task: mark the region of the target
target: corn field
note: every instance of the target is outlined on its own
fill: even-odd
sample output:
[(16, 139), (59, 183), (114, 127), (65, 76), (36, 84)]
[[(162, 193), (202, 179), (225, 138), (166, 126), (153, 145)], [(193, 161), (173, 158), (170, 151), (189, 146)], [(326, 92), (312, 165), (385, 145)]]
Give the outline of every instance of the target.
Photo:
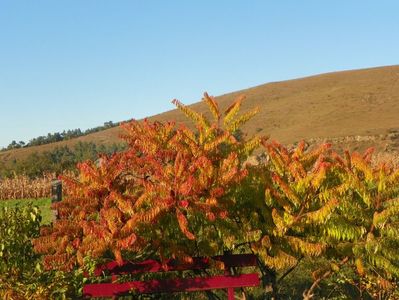
[(39, 178), (31, 179), (26, 176), (17, 176), (13, 178), (0, 179), (0, 200), (17, 199), (40, 198), (47, 198), (51, 197), (51, 183), (54, 178), (54, 174), (46, 174)]

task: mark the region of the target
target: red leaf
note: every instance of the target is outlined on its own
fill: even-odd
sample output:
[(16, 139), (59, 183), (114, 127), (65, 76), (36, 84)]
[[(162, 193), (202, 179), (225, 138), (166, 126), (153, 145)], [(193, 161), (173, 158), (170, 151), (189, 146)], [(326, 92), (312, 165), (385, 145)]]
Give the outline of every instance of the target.
[(228, 212), (226, 211), (222, 211), (219, 213), (219, 217), (222, 219), (226, 219), (228, 215)]
[(206, 214), (206, 215), (208, 219), (209, 220), (213, 222), (214, 220), (215, 222), (216, 217), (214, 213), (210, 212), (209, 212), (207, 213)]
[(179, 202), (179, 206), (185, 208), (187, 208), (189, 206), (189, 202), (187, 200), (183, 200)]
[(195, 239), (195, 237), (188, 229), (188, 221), (185, 215), (177, 208), (176, 211), (178, 221), (180, 228), (185, 235), (188, 239), (193, 240)]

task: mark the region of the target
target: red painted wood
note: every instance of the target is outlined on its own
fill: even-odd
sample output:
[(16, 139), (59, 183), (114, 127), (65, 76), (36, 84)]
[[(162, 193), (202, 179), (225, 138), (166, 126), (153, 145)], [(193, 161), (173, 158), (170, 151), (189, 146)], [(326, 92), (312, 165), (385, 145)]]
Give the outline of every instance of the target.
[(234, 296), (235, 292), (234, 294), (234, 288), (228, 288), (227, 293), (228, 291), (227, 295), (228, 293), (228, 300), (235, 300), (235, 294)]
[(217, 261), (223, 262), (226, 267), (237, 267), (256, 266), (257, 263), (255, 255), (249, 254), (236, 254), (234, 255), (230, 255), (216, 256), (211, 258), (203, 257), (194, 257), (192, 263), (181, 263), (176, 260), (168, 260), (162, 265), (159, 261), (153, 260), (149, 260), (137, 263), (127, 261), (120, 265), (115, 262), (111, 262), (101, 266), (97, 267), (94, 273), (95, 276), (100, 276), (104, 271), (111, 275), (114, 274), (122, 275), (120, 274), (133, 274), (153, 272), (173, 271), (192, 270), (201, 270), (209, 268), (211, 265), (211, 259)]
[(83, 289), (83, 293), (85, 297), (108, 297), (126, 295), (132, 290), (136, 292), (145, 294), (150, 293), (162, 293), (201, 291), (215, 289), (235, 288), (244, 287), (254, 287), (259, 285), (260, 281), (257, 273), (253, 273), (249, 274), (244, 274), (236, 276), (217, 276), (205, 278), (195, 278), (173, 279), (158, 280), (140, 281), (136, 281), (124, 283), (112, 283), (90, 284), (86, 284)]

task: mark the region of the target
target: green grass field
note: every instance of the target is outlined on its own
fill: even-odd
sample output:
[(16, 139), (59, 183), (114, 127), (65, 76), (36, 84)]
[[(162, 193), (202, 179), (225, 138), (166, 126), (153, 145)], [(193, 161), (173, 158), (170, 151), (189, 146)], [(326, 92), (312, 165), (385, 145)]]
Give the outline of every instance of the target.
[(42, 218), (42, 224), (47, 224), (51, 223), (53, 216), (53, 214), (51, 210), (51, 199), (47, 198), (40, 198), (38, 199), (29, 199), (7, 200), (1, 200), (0, 203), (0, 208), (3, 207), (22, 207), (28, 205), (29, 205), (30, 202), (33, 206), (37, 206), (40, 210), (40, 211)]

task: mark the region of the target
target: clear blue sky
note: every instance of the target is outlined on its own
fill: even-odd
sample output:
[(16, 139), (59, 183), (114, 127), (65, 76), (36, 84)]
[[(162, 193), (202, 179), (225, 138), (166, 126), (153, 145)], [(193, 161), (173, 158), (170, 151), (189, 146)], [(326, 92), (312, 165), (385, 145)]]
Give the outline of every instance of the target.
[(202, 1), (123, 1), (79, 0), (35, 1), (0, 0), (0, 147), (5, 146), (13, 140), (29, 141), (33, 137), (67, 129), (96, 127), (110, 120), (115, 121), (144, 117), (172, 109), (171, 99), (177, 98), (186, 103), (196, 102), (204, 91), (217, 95), (265, 83), (331, 71), (399, 64), (399, 1), (336, 0), (324, 1), (293, 0), (289, 1)]

